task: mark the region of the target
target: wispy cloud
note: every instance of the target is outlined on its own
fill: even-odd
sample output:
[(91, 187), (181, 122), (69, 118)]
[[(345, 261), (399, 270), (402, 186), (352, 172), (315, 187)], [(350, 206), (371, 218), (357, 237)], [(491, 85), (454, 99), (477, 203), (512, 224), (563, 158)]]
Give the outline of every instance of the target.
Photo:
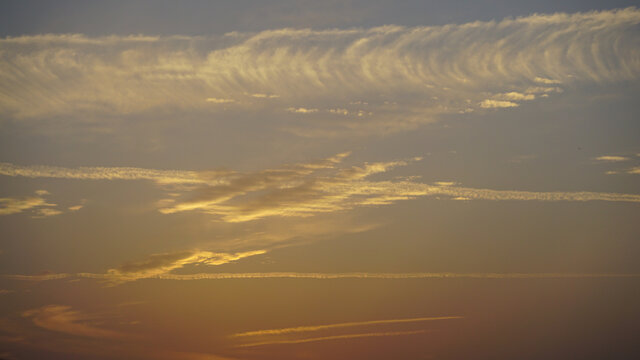
[(15, 177), (18, 176), (32, 178), (54, 178), (88, 180), (148, 180), (153, 181), (159, 184), (200, 184), (213, 182), (213, 180), (218, 174), (214, 172), (207, 172), (164, 170), (148, 169), (128, 167), (86, 167), (70, 168), (51, 166), (21, 166), (8, 163), (0, 163), (0, 175), (11, 176)]
[(633, 167), (621, 170), (617, 170), (607, 171), (606, 173), (607, 175), (624, 174), (631, 174), (636, 175), (640, 174), (640, 166), (637, 166)]
[[(477, 279), (518, 279), (573, 278), (633, 278), (640, 277), (640, 274), (620, 274), (594, 273), (590, 274), (572, 273), (368, 273), (364, 272), (358, 273), (309, 273), (287, 272), (271, 272), (267, 273), (210, 273), (188, 274), (164, 274), (153, 276), (154, 279), (175, 280), (215, 280), (238, 279), (272, 279), (276, 278), (285, 279), (310, 279), (323, 280), (346, 279), (381, 279), (385, 280), (404, 279), (460, 278)], [(104, 278), (104, 274), (97, 274), (81, 273), (76, 276), (91, 278)]]
[(327, 213), (351, 209), (363, 206), (378, 206), (421, 197), (443, 197), (449, 199), (504, 201), (508, 200), (527, 201), (591, 201), (640, 202), (640, 195), (630, 194), (586, 192), (540, 192), (470, 188), (441, 182), (426, 184), (409, 179), (371, 181), (369, 176), (386, 173), (399, 166), (406, 166), (422, 158), (383, 162), (365, 163), (359, 166), (341, 166), (342, 162), (350, 153), (341, 153), (334, 156), (321, 160), (247, 173), (228, 171), (179, 171), (126, 168), (82, 168), (72, 169), (52, 167), (19, 167), (8, 164), (4, 173), (13, 176), (46, 177), (63, 177), (71, 179), (123, 179), (132, 180), (141, 179), (150, 180), (160, 185), (189, 184), (182, 192), (158, 202), (160, 213), (168, 214), (189, 211), (198, 211), (210, 214), (225, 222), (244, 222), (269, 217), (306, 217), (321, 213)]
[(32, 320), (35, 325), (48, 330), (79, 336), (95, 338), (107, 338), (111, 339), (124, 338), (126, 334), (110, 330), (104, 329), (91, 325), (90, 321), (93, 317), (74, 310), (68, 306), (52, 305), (42, 307), (26, 311), (22, 313), (23, 316)]
[(388, 205), (398, 201), (427, 196), (442, 196), (452, 199), (484, 200), (557, 201), (615, 201), (640, 202), (640, 195), (607, 193), (581, 192), (531, 192), (527, 191), (482, 189), (453, 186), (449, 183), (425, 184), (407, 180), (401, 181), (367, 181), (368, 176), (384, 173), (398, 166), (405, 166), (419, 158), (389, 162), (367, 163), (361, 166), (338, 167), (345, 155), (341, 154), (323, 161), (324, 166), (313, 166), (302, 164), (238, 175), (225, 184), (203, 186), (193, 192), (187, 200), (173, 199), (170, 205), (159, 210), (166, 214), (196, 210), (215, 215), (228, 222), (241, 222), (274, 216), (287, 217), (296, 216), (303, 217), (319, 213), (340, 211), (362, 206)]
[(64, 279), (73, 276), (72, 274), (60, 273), (57, 274), (53, 273), (46, 273), (48, 274), (26, 275), (17, 274), (13, 275), (3, 275), (3, 278), (11, 280), (26, 281), (42, 281), (55, 280)]
[(307, 108), (301, 107), (297, 108), (291, 107), (286, 109), (288, 112), (305, 114), (314, 113), (318, 112), (318, 109), (314, 108)]
[(371, 175), (385, 172), (397, 166), (407, 165), (409, 161), (367, 163), (360, 167), (335, 168), (348, 154), (344, 153), (316, 162), (290, 165), (277, 169), (270, 169), (252, 173), (243, 174), (230, 178), (227, 184), (199, 187), (188, 200), (176, 200), (174, 205), (159, 209), (166, 214), (194, 210), (202, 211), (219, 216), (226, 222), (240, 222), (253, 220), (269, 216), (309, 216), (315, 213), (330, 212), (351, 208), (360, 205), (382, 204), (409, 198), (410, 194), (367, 194), (358, 190), (359, 185), (367, 185), (361, 181)]
[(609, 155), (602, 155), (604, 156), (599, 156), (592, 159), (596, 161), (607, 162), (618, 162), (629, 161), (630, 159), (631, 158), (625, 156)]
[(211, 273), (175, 274), (164, 272), (158, 272), (154, 274), (147, 273), (148, 276), (122, 275), (109, 272), (107, 273), (91, 273), (32, 275), (2, 275), (1, 277), (8, 280), (25, 281), (52, 281), (73, 278), (79, 278), (94, 279), (102, 281), (107, 281), (113, 284), (117, 284), (129, 281), (148, 279), (170, 280), (175, 281), (253, 279), (302, 279), (325, 280), (353, 279), (390, 280), (417, 279), (540, 279), (577, 279), (600, 278), (640, 278), (640, 274), (628, 273), (453, 273), (449, 272), (429, 273), (380, 273), (362, 272), (340, 273), (277, 272), (249, 273)]
[(167, 274), (176, 269), (182, 268), (187, 265), (200, 264), (214, 266), (221, 265), (236, 261), (247, 257), (264, 254), (267, 250), (258, 250), (229, 254), (231, 253), (217, 253), (208, 251), (194, 250), (169, 253), (154, 254), (143, 260), (139, 261), (126, 263), (108, 271), (103, 277), (104, 279), (114, 283), (133, 281), (146, 278), (155, 278), (162, 275)]
[(340, 328), (369, 326), (374, 325), (395, 324), (421, 322), (458, 319), (463, 319), (463, 316), (441, 316), (437, 317), (428, 317), (406, 318), (398, 319), (376, 320), (330, 324), (310, 326), (303, 326), (275, 329), (271, 329), (251, 331), (233, 334), (231, 337), (245, 337), (254, 336), (277, 335), (283, 335), (293, 333), (309, 332), (326, 330)]
[(225, 104), (234, 103), (235, 101), (234, 99), (218, 98), (208, 98), (207, 97), (206, 102), (217, 104)]
[(426, 332), (426, 330), (416, 330), (412, 331), (405, 331), (383, 332), (366, 333), (352, 334), (348, 334), (329, 336), (287, 340), (276, 340), (257, 342), (239, 345), (237, 347), (251, 347), (268, 345), (295, 344), (324, 341), (347, 339), (351, 339), (373, 337), (379, 337), (400, 336), (420, 334)]
[(49, 202), (41, 196), (49, 195), (49, 192), (45, 190), (37, 190), (35, 193), (40, 196), (34, 196), (22, 198), (0, 198), (0, 215), (8, 215), (20, 213), (30, 210), (34, 211), (34, 217), (45, 217), (57, 215), (63, 212), (61, 211), (50, 207), (56, 207), (57, 205)]
[[(211, 103), (227, 103), (231, 99), (270, 99), (252, 104), (273, 113), (305, 103), (305, 109), (316, 109), (325, 104), (330, 108), (342, 108), (356, 100), (367, 103), (376, 115), (374, 120), (343, 117), (311, 123), (311, 129), (292, 124), (292, 132), (309, 136), (398, 131), (439, 119), (440, 114), (452, 114), (477, 108), (514, 107), (522, 100), (533, 100), (534, 88), (548, 95), (560, 86), (592, 82), (613, 82), (639, 78), (640, 68), (637, 58), (637, 26), (640, 21), (640, 11), (634, 8), (585, 13), (539, 15), (496, 21), (429, 27), (386, 26), (368, 29), (328, 30), (323, 31), (284, 29), (250, 33), (233, 33), (218, 37), (89, 37), (81, 35), (46, 35), (11, 37), (0, 40), (4, 55), (0, 62), (0, 111), (7, 118), (21, 119), (57, 115), (76, 116), (78, 122), (88, 113), (131, 114), (170, 108), (203, 111), (219, 111)], [(203, 101), (203, 92), (211, 101)]]
[(486, 99), (481, 102), (480, 105), (483, 108), (503, 108), (518, 107), (519, 105), (520, 104), (511, 101), (499, 100)]

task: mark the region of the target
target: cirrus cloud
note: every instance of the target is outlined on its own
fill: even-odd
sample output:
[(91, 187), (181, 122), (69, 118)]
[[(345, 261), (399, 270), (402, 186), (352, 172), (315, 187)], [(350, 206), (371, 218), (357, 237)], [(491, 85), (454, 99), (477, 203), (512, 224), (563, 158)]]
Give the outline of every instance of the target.
[[(167, 37), (89, 37), (82, 35), (43, 35), (12, 37), (0, 40), (0, 111), (5, 118), (24, 119), (62, 115), (81, 121), (89, 114), (135, 114), (175, 108), (185, 111), (225, 112), (225, 107), (211, 105), (241, 102), (248, 109), (257, 107), (266, 113), (277, 113), (290, 108), (290, 117), (321, 111), (331, 114), (304, 126), (294, 122), (283, 128), (304, 137), (393, 132), (413, 128), (422, 123), (439, 120), (440, 115), (517, 106), (519, 101), (532, 101), (538, 92), (544, 97), (566, 85), (574, 86), (587, 82), (617, 82), (637, 79), (640, 74), (638, 25), (640, 21), (640, 10), (633, 8), (586, 13), (537, 15), (506, 20), (428, 27), (386, 26), (368, 29), (328, 30), (323, 31), (284, 29), (206, 37), (171, 36)], [(375, 116), (345, 116), (344, 110), (332, 115), (330, 109), (345, 109), (347, 114), (375, 114)]]

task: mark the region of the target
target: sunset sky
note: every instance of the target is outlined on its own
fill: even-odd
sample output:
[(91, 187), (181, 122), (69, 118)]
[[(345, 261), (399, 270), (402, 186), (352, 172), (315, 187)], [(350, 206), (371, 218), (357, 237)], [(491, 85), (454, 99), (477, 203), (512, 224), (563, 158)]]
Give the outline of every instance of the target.
[(635, 1), (440, 1), (292, 1), (1, 1), (0, 13), (0, 359), (341, 359), (627, 359), (640, 357), (640, 19)]

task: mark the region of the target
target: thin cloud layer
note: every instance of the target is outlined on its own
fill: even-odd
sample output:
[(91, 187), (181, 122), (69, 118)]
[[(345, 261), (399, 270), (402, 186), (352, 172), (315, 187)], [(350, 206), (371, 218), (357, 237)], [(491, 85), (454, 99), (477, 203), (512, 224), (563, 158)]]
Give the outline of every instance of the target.
[(613, 82), (637, 79), (640, 74), (640, 50), (637, 26), (640, 22), (640, 11), (634, 7), (621, 10), (568, 14), (535, 15), (514, 19), (432, 27), (414, 27), (386, 26), (369, 29), (330, 30), (320, 31), (286, 29), (249, 33), (232, 33), (219, 37), (89, 37), (82, 35), (40, 35), (0, 39), (0, 110), (7, 118), (24, 119), (62, 115), (76, 117), (78, 122), (89, 114), (133, 114), (173, 108), (189, 111), (217, 112), (240, 104), (276, 114), (294, 112), (288, 116), (327, 115), (304, 126), (294, 123), (287, 129), (299, 135), (321, 136), (351, 133), (381, 133), (412, 128), (422, 123), (437, 120), (439, 115), (492, 108), (515, 107), (522, 101), (530, 101), (558, 91), (560, 85), (590, 82)]
[[(580, 278), (639, 278), (640, 274), (586, 273), (367, 273), (363, 272), (359, 273), (309, 273), (287, 272), (274, 272), (270, 273), (211, 273), (189, 274), (166, 274), (153, 277), (157, 279), (172, 280), (216, 280), (239, 279), (309, 279), (324, 280), (347, 279), (380, 279), (384, 280), (405, 279), (435, 279), (457, 278), (480, 279), (529, 279)], [(78, 274), (82, 278), (86, 274)]]
[(116, 273), (110, 272), (105, 274), (94, 273), (59, 274), (41, 275), (3, 275), (2, 277), (8, 280), (25, 281), (50, 281), (74, 278), (79, 279), (93, 279), (101, 281), (107, 281), (114, 285), (120, 284), (125, 282), (148, 279), (182, 281), (209, 280), (275, 279), (302, 279), (325, 280), (356, 279), (369, 280), (442, 279), (571, 279), (640, 278), (640, 274), (634, 273), (457, 273), (449, 272), (427, 273), (380, 273), (362, 272), (340, 273), (278, 272), (244, 273), (203, 273), (187, 274), (157, 273), (152, 275), (135, 277), (130, 275), (121, 276)]
[(421, 334), (426, 332), (426, 330), (415, 330), (411, 331), (405, 331), (383, 332), (349, 334), (337, 335), (320, 337), (286, 340), (274, 340), (249, 343), (240, 345), (237, 347), (252, 347), (270, 345), (295, 344), (324, 341), (350, 339), (374, 337), (381, 337), (400, 336)]
[(125, 337), (125, 334), (114, 331), (96, 327), (90, 324), (91, 317), (85, 314), (72, 310), (70, 306), (50, 305), (22, 312), (23, 317), (30, 318), (36, 326), (49, 330), (79, 336), (94, 338), (99, 338), (116, 339)]
[(201, 264), (213, 266), (221, 265), (235, 261), (243, 258), (262, 254), (266, 253), (266, 250), (257, 250), (237, 253), (233, 254), (225, 253), (216, 253), (208, 251), (193, 250), (191, 251), (183, 251), (171, 253), (154, 254), (141, 261), (126, 263), (114, 269), (110, 269), (103, 277), (104, 279), (114, 283), (133, 281), (146, 278), (154, 278), (169, 273), (174, 270), (181, 268), (187, 265)]
[(201, 177), (200, 173), (193, 171), (180, 171), (148, 169), (128, 167), (88, 167), (68, 168), (52, 166), (21, 166), (8, 163), (0, 163), (0, 175), (16, 177), (39, 178), (53, 178), (87, 180), (149, 180), (161, 184), (199, 184), (211, 182), (215, 174), (210, 172), (206, 173), (207, 179)]
[(321, 168), (310, 168), (308, 164), (300, 164), (279, 169), (264, 170), (255, 173), (239, 174), (226, 184), (203, 186), (186, 196), (186, 200), (180, 199), (166, 199), (173, 204), (160, 209), (161, 213), (169, 214), (178, 212), (198, 210), (214, 215), (227, 222), (244, 222), (272, 216), (287, 217), (304, 217), (316, 214), (346, 210), (362, 206), (374, 206), (391, 204), (401, 200), (406, 200), (427, 196), (437, 197), (441, 196), (457, 200), (466, 200), (575, 201), (609, 201), (640, 202), (640, 195), (586, 192), (537, 192), (481, 189), (453, 186), (449, 183), (425, 184), (407, 180), (397, 181), (371, 181), (367, 179), (371, 175), (384, 173), (398, 166), (404, 166), (421, 158), (402, 161), (367, 163), (361, 166), (337, 167), (345, 154), (340, 154), (330, 160), (324, 160), (328, 165)]
[(593, 160), (603, 162), (618, 162), (629, 161), (630, 159), (631, 158), (625, 156), (609, 155), (602, 155), (604, 156), (599, 156), (594, 158)]
[(342, 166), (342, 162), (350, 153), (341, 153), (319, 161), (289, 165), (250, 173), (241, 173), (229, 171), (179, 171), (126, 168), (84, 168), (72, 169), (52, 167), (20, 167), (5, 163), (5, 174), (13, 176), (44, 177), (62, 177), (70, 179), (99, 179), (150, 180), (159, 185), (189, 185), (180, 188), (178, 193), (172, 192), (172, 197), (160, 200), (158, 210), (164, 214), (192, 211), (200, 211), (214, 216), (221, 221), (233, 223), (250, 221), (270, 217), (307, 217), (322, 213), (328, 213), (352, 209), (364, 206), (379, 206), (420, 197), (433, 197), (453, 200), (583, 201), (640, 202), (640, 195), (630, 194), (587, 192), (537, 192), (514, 190), (499, 190), (462, 187), (450, 182), (422, 183), (411, 180), (369, 180), (371, 175), (385, 173), (399, 166), (406, 166), (422, 158), (418, 158), (396, 161), (365, 163), (359, 166)]
[(57, 206), (56, 204), (48, 203), (46, 199), (42, 197), (50, 194), (45, 190), (38, 190), (34, 193), (39, 196), (32, 196), (21, 198), (0, 198), (0, 215), (8, 215), (20, 213), (28, 211), (32, 211), (34, 217), (46, 217), (58, 215), (62, 213), (62, 211), (52, 208)]
[(398, 319), (376, 320), (330, 324), (310, 326), (302, 326), (286, 328), (249, 331), (240, 333), (233, 334), (231, 337), (248, 337), (255, 336), (278, 335), (284, 335), (293, 333), (310, 332), (326, 330), (331, 329), (353, 327), (359, 327), (375, 325), (395, 324), (421, 322), (443, 320), (462, 319), (462, 316), (440, 316), (438, 317), (428, 317), (406, 318)]

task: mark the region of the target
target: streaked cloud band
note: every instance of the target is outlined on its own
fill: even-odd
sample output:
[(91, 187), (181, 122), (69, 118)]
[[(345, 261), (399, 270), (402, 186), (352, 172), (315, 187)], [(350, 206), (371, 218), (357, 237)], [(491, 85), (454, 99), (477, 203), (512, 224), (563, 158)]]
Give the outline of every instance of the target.
[[(345, 119), (341, 113), (316, 125), (322, 127), (334, 121), (343, 131), (360, 129), (367, 132), (394, 131), (432, 120), (439, 114), (463, 112), (484, 108), (516, 107), (519, 101), (533, 100), (536, 93), (554, 92), (559, 86), (570, 83), (626, 81), (640, 77), (640, 37), (636, 28), (640, 21), (640, 11), (635, 8), (584, 13), (538, 15), (495, 21), (428, 27), (386, 26), (368, 29), (328, 30), (323, 31), (283, 29), (251, 33), (232, 33), (217, 37), (89, 37), (82, 35), (44, 35), (13, 37), (0, 40), (0, 112), (15, 118), (24, 118), (75, 114), (81, 118), (87, 114), (130, 114), (169, 108), (204, 111), (220, 111), (220, 104), (264, 107), (268, 103), (279, 104), (269, 109), (316, 109), (318, 104), (333, 104), (327, 109), (344, 107), (348, 102), (366, 100), (377, 117)], [(297, 134), (317, 134), (314, 130), (296, 128)], [(330, 125), (324, 133), (331, 134)]]
[(426, 332), (426, 330), (415, 330), (413, 331), (378, 332), (370, 333), (346, 334), (320, 337), (286, 340), (276, 340), (257, 342), (239, 345), (237, 347), (251, 347), (268, 345), (289, 344), (296, 344), (313, 342), (345, 339), (349, 339), (373, 337), (382, 337), (397, 336), (421, 334)]
[(422, 317), (397, 319), (379, 320), (375, 320), (355, 322), (349, 322), (332, 324), (309, 326), (302, 326), (286, 328), (251, 331), (233, 334), (232, 337), (265, 336), (266, 335), (280, 335), (294, 333), (318, 331), (339, 328), (368, 326), (373, 325), (396, 324), (418, 322), (432, 321), (445, 320), (462, 319), (462, 316), (441, 316), (437, 317)]

